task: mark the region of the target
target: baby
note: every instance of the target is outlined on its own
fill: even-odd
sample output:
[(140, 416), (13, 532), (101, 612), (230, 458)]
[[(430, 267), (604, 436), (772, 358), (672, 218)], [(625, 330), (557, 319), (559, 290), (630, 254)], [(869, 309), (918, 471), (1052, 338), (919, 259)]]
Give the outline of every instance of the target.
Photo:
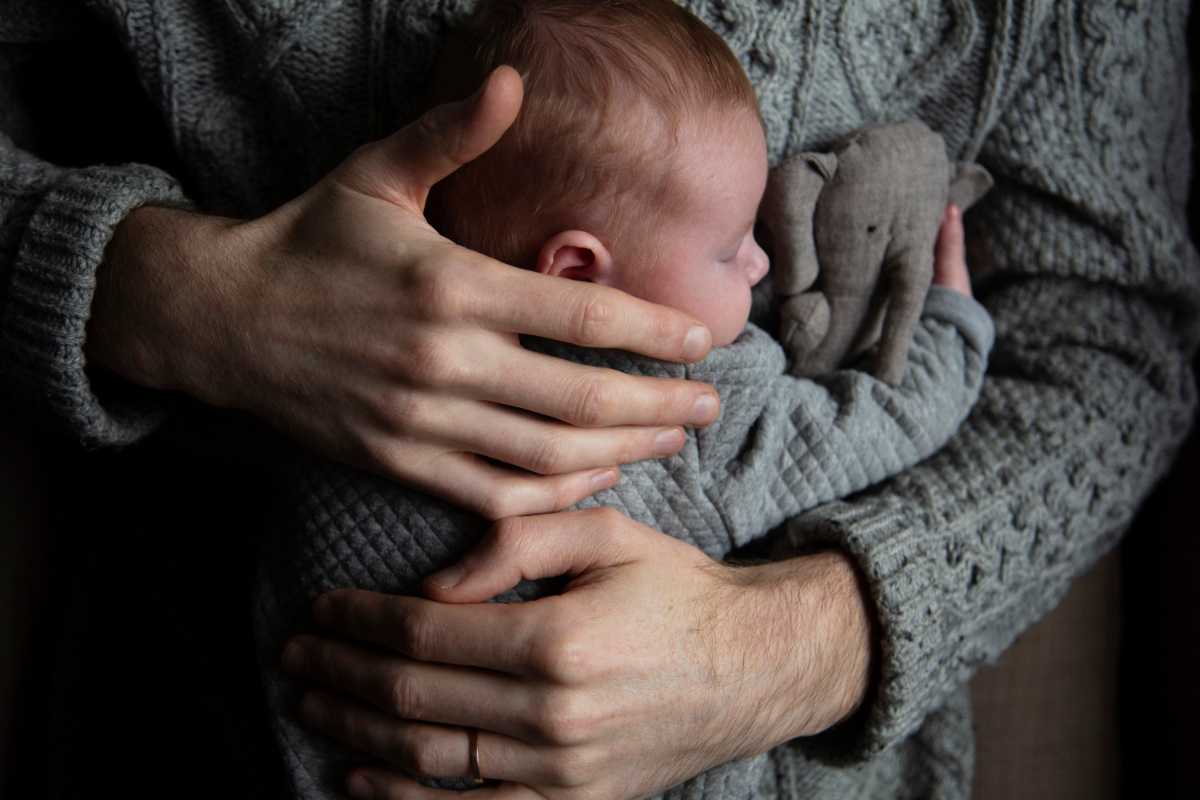
[(748, 77), (722, 39), (697, 18), (670, 2), (485, 2), (441, 58), (428, 95), (432, 105), (468, 96), (497, 67), (506, 63), (523, 73), (525, 104), (512, 127), (492, 149), (433, 188), (426, 209), (428, 220), (448, 238), (506, 263), (556, 276), (608, 285), (638, 297), (689, 312), (709, 325), (714, 348), (731, 344), (744, 328), (750, 311), (750, 288), (768, 272), (768, 258), (752, 236), (756, 214), (767, 180), (767, 150), (756, 99)]
[[(449, 238), (506, 262), (562, 278), (600, 283), (689, 312), (710, 326), (715, 350), (699, 365), (669, 364), (618, 351), (589, 350), (541, 340), (525, 341), (534, 350), (631, 373), (702, 380), (717, 388), (723, 407), (714, 425), (690, 433), (677, 456), (628, 465), (619, 484), (580, 503), (579, 507), (609, 506), (721, 558), (804, 510), (879, 482), (935, 452), (952, 435), (977, 399), (993, 335), (990, 319), (978, 303), (945, 287), (932, 287), (901, 384), (894, 389), (859, 370), (842, 370), (812, 381), (785, 375), (787, 357), (778, 343), (748, 320), (752, 288), (767, 272), (769, 260), (752, 235), (756, 213), (767, 179), (767, 149), (755, 97), (742, 67), (720, 37), (670, 0), (595, 3), (576, 0), (498, 0), (482, 4), (440, 63), (430, 92), (435, 102), (466, 97), (497, 66), (508, 63), (522, 73), (526, 100), (514, 125), (494, 148), (435, 188), (427, 209), (431, 222)], [(419, 593), (422, 578), (453, 563), (477, 541), (489, 522), (434, 498), (316, 456), (304, 456), (293, 466), (291, 506), (264, 546), (256, 604), (256, 630), (273, 719), (300, 798), (340, 797), (343, 777), (358, 756), (330, 740), (305, 730), (295, 717), (302, 687), (282, 674), (277, 663), (284, 640), (310, 627), (310, 603), (324, 590), (345, 585), (396, 593)], [(540, 595), (540, 586), (523, 583), (500, 599), (529, 599)]]

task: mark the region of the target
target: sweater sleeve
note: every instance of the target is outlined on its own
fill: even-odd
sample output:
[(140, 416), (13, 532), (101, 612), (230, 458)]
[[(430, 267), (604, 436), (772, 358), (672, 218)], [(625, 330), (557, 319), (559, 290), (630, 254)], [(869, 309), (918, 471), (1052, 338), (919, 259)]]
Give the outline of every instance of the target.
[(1127, 14), (1094, 1), (1073, 6), (1065, 1), (1041, 28), (1018, 89), (991, 129), (978, 159), (997, 177), (996, 189), (968, 217), (968, 254), (987, 273), (976, 285), (996, 324), (996, 345), (978, 406), (944, 450), (894, 480), (846, 501), (835, 502), (796, 518), (778, 544), (782, 554), (818, 544), (837, 546), (856, 556), (877, 607), (881, 652), (880, 678), (858, 726), (796, 744), (815, 758), (838, 761), (865, 759), (912, 733), (961, 686), (1062, 599), (1070, 583), (1116, 543), (1152, 486), (1164, 474), (1192, 422), (1196, 386), (1188, 363), (1196, 348), (1200, 293), (1200, 266), (1183, 226), (1190, 143), (1187, 126), (1185, 28), (1186, 2), (1158, 2)]
[[(15, 88), (13, 62), (24, 42), (12, 43), (23, 35), (50, 35), (51, 24), (31, 12), (22, 30), (10, 19), (0, 32), (0, 96), (9, 107), (0, 120), (0, 172), (0, 382), (17, 400), (66, 429), (88, 447), (130, 443), (149, 433), (161, 416), (147, 395), (117, 381), (101, 391), (89, 379), (82, 347), (99, 262), (116, 225), (128, 212), (147, 203), (181, 202), (184, 197), (175, 179), (158, 169), (134, 164), (67, 169), (44, 162), (16, 143), (13, 136), (28, 138), (29, 126), (20, 126), (19, 96)], [(88, 135), (84, 126), (78, 135)]]
[[(757, 366), (734, 347), (716, 364), (712, 358), (688, 370), (689, 377), (716, 385), (724, 397), (722, 414), (713, 425), (696, 433), (700, 462), (707, 465), (705, 492), (720, 515), (735, 547), (740, 547), (797, 513), (834, 499), (844, 497), (900, 473), (940, 449), (959, 427), (977, 401), (993, 339), (993, 325), (987, 312), (978, 302), (945, 287), (933, 287), (908, 353), (908, 362), (901, 383), (895, 388), (870, 376), (868, 369), (846, 369), (813, 379), (799, 379), (783, 374), (779, 363), (774, 379), (764, 384), (739, 375), (752, 375)], [(778, 345), (765, 351), (782, 360)]]

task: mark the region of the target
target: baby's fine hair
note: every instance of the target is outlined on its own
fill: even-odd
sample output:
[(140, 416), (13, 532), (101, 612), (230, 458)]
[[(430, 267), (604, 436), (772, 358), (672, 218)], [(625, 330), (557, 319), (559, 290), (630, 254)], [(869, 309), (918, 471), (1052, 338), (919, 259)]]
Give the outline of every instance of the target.
[(429, 106), (469, 97), (495, 68), (508, 64), (520, 73), (524, 86), (524, 103), (513, 125), (493, 148), (433, 188), (426, 211), (433, 226), (453, 241), (510, 264), (532, 268), (542, 242), (588, 213), (630, 237), (653, 205), (668, 201), (672, 153), (683, 121), (717, 126), (737, 112), (758, 112), (756, 96), (743, 68), (722, 38), (691, 13), (671, 0), (484, 0), (440, 58), (427, 97)]

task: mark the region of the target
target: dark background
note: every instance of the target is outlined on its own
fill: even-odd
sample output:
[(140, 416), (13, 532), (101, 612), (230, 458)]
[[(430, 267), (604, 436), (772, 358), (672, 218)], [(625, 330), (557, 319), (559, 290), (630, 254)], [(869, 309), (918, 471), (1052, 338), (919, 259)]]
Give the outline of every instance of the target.
[[(1122, 796), (1128, 800), (1139, 798), (1200, 798), (1200, 628), (1197, 593), (1200, 563), (1200, 434), (1194, 425), (1172, 472), (1144, 504), (1121, 547), (1123, 617), (1118, 696), (1118, 720), (1121, 749)], [(1191, 61), (1191, 117), (1194, 136), (1200, 128), (1200, 6), (1193, 1), (1189, 21), (1188, 38)], [(1194, 147), (1192, 191), (1188, 210), (1192, 242), (1200, 242), (1200, 163)], [(1194, 364), (1200, 375), (1200, 356)]]
[[(166, 444), (157, 440), (118, 452), (82, 453), (0, 398), (0, 579), (4, 584), (6, 637), (0, 693), (15, 681), (3, 771), (4, 796), (13, 799), (49, 795), (107, 796), (102, 787), (122, 786), (122, 797), (275, 797), (284, 793), (265, 716), (245, 713), (263, 705), (251, 656), (248, 608), (252, 564), (268, 481), (254, 469), (197, 455), (168, 474), (158, 467)], [(1200, 436), (1192, 433), (1173, 472), (1146, 502), (1121, 549), (1123, 607), (1119, 703), (1122, 797), (1200, 797), (1200, 680), (1200, 636), (1195, 589), (1200, 550)], [(43, 158), (66, 165), (139, 161), (161, 167), (184, 179), (162, 122), (139, 88), (115, 38), (33, 48), (20, 71)], [(1200, 17), (1193, 12), (1189, 25), (1191, 51), (1200, 55)], [(1200, 81), (1193, 80), (1192, 129), (1200, 131)], [(1200, 241), (1200, 204), (1194, 197), (1189, 209), (1193, 241)], [(67, 615), (72, 595), (86, 597), (87, 619)], [(214, 681), (231, 689), (222, 698), (189, 689)], [(81, 137), (79, 119), (97, 121)], [(69, 723), (71, 719), (95, 719), (91, 726)]]

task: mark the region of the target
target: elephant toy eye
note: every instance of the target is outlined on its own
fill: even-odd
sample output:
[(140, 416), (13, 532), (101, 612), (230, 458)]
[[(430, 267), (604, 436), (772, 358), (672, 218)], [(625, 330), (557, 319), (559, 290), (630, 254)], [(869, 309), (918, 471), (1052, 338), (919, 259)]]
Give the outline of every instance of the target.
[(876, 232), (877, 228), (877, 226), (872, 225), (867, 227), (867, 233), (870, 234)]

